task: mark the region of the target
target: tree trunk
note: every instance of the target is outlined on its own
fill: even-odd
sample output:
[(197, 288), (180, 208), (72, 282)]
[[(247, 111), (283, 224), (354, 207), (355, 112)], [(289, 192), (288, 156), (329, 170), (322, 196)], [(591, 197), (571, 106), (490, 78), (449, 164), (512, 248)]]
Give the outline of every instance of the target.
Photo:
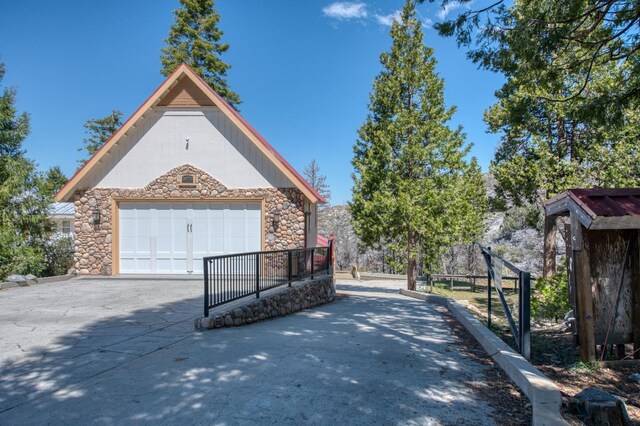
[(416, 290), (416, 267), (415, 244), (415, 231), (409, 228), (407, 239), (407, 289), (414, 291)]
[(543, 274), (543, 278), (548, 278), (552, 276), (556, 273), (556, 257), (557, 247), (556, 224), (556, 218), (552, 216), (545, 216), (544, 225), (544, 253)]

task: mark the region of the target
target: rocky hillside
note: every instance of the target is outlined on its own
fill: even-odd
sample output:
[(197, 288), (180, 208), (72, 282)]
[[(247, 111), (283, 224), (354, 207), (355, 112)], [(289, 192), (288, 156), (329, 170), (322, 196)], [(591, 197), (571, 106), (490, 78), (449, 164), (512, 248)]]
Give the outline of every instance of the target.
[[(492, 211), (487, 215), (485, 233), (479, 241), (519, 267), (530, 272), (534, 276), (539, 276), (542, 271), (543, 241), (542, 234), (542, 212), (535, 206), (520, 207), (510, 206), (504, 211)], [(323, 235), (335, 234), (337, 267), (342, 270), (348, 269), (353, 265), (357, 265), (362, 270), (373, 272), (383, 272), (383, 256), (391, 254), (387, 251), (383, 254), (382, 250), (362, 249), (358, 238), (353, 231), (347, 205), (327, 206), (319, 214), (318, 224), (319, 232)], [(473, 273), (484, 273), (486, 269), (477, 249), (466, 246), (459, 246), (453, 248), (443, 255), (439, 270), (434, 272), (458, 274)], [(489, 196), (495, 196), (494, 185), (491, 177), (486, 175), (485, 182)], [(564, 253), (564, 244), (561, 233), (558, 233), (558, 253)], [(385, 273), (389, 268), (385, 264)]]

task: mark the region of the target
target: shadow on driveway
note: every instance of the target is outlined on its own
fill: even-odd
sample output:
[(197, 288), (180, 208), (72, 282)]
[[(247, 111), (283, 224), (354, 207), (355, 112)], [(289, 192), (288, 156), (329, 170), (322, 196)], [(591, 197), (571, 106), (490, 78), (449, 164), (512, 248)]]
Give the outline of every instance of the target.
[[(187, 299), (133, 311), (124, 316), (94, 322), (56, 339), (54, 344), (32, 350), (20, 357), (3, 363), (0, 373), (0, 424), (148, 424), (369, 424), (493, 424), (491, 406), (471, 388), (482, 389), (484, 366), (462, 356), (455, 348), (457, 340), (440, 315), (428, 304), (399, 297), (396, 290), (352, 283), (337, 286), (343, 290), (355, 290), (372, 294), (340, 297), (334, 303), (286, 317), (242, 327), (195, 332), (191, 320), (158, 324), (157, 328), (140, 333), (136, 324), (147, 324), (150, 316), (170, 312), (180, 306), (199, 303), (200, 299)], [(97, 351), (90, 342), (99, 336), (106, 343)], [(131, 333), (131, 339), (122, 341), (123, 333)], [(107, 344), (111, 335), (115, 344)]]

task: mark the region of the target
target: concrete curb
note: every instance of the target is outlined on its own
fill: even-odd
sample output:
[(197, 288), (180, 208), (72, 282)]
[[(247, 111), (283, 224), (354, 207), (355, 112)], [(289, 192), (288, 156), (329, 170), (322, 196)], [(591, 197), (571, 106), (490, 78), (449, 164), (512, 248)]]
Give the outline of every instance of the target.
[(47, 277), (40, 278), (23, 282), (0, 282), (0, 290), (19, 287), (26, 287), (39, 284), (48, 284), (57, 282), (66, 281), (78, 276), (74, 274), (66, 274), (66, 275)]
[(399, 294), (444, 306), (448, 309), (452, 316), (457, 320), (469, 331), (485, 350), (529, 399), (532, 405), (533, 415), (532, 424), (536, 426), (564, 426), (569, 425), (561, 415), (562, 399), (560, 392), (554, 383), (493, 333), (468, 311), (453, 299), (440, 296), (401, 289)]

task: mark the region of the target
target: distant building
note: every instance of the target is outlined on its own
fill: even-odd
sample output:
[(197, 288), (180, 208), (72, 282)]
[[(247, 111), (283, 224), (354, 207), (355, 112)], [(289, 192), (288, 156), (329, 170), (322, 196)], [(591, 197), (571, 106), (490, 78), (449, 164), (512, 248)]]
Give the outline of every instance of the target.
[(48, 209), (49, 213), (49, 217), (54, 224), (54, 236), (66, 236), (74, 238), (74, 224), (75, 208), (74, 203), (68, 202), (53, 202)]

